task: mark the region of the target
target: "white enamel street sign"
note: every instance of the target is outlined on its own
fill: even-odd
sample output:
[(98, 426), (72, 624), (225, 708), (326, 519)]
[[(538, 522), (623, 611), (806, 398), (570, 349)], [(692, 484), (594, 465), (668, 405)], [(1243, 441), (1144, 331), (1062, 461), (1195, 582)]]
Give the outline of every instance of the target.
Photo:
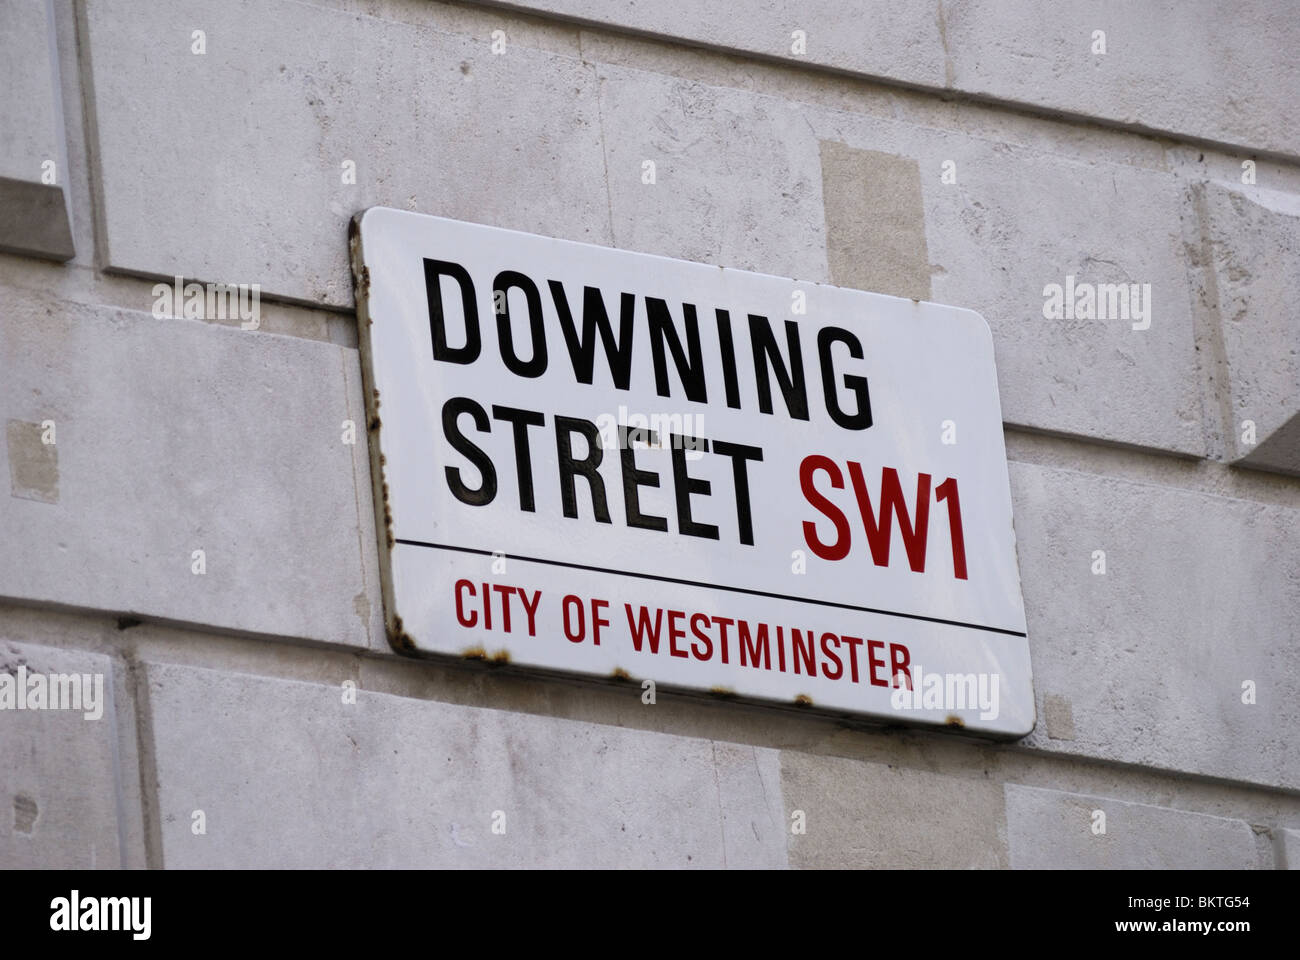
[(900, 723), (944, 724), (996, 736), (1024, 736), (1034, 725), (1033, 694), (992, 345), (986, 322), (973, 311), (560, 240), (376, 207), (354, 221), (352, 241), (388, 630), (395, 648), (409, 653), (471, 657), (681, 690), (719, 693)]

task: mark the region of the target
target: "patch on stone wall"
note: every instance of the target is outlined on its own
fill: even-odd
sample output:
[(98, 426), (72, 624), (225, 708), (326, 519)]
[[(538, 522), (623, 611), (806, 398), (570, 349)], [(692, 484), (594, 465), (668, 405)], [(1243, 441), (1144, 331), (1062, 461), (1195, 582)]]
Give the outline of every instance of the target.
[(39, 812), (36, 802), (31, 798), (23, 794), (19, 794), (14, 797), (13, 805), (14, 821), (14, 830), (29, 835), (32, 831)]
[(851, 147), (835, 141), (820, 142), (827, 253), (832, 281), (838, 285), (920, 300), (931, 300), (931, 283), (919, 165), (915, 159)]
[(7, 445), (11, 479), (11, 496), (18, 498), (53, 504), (59, 501), (57, 452), (55, 443), (45, 443), (46, 428), (41, 424), (10, 419), (7, 423)]

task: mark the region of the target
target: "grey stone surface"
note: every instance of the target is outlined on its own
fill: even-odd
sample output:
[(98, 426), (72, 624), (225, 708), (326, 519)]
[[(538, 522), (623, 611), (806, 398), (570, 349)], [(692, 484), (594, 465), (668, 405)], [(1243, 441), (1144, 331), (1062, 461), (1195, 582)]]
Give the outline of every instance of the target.
[[(926, 135), (903, 150), (920, 159), (935, 301), (976, 308), (993, 329), (1004, 420), (1009, 424), (1198, 456), (1206, 451), (1196, 379), (1194, 332), (1180, 224), (1182, 197), (1177, 181), (1167, 173), (1123, 164), (1079, 163), (1066, 152), (1047, 152), (953, 135)], [(1047, 319), (1044, 310), (1048, 285), (1067, 287), (1071, 276), (1077, 285), (1125, 285), (1142, 293), (1149, 284), (1150, 328), (1124, 317)], [(955, 162), (956, 184), (942, 183), (944, 160)]]
[[(608, 726), (359, 691), (355, 703), (345, 703), (340, 687), (149, 663), (148, 682), (163, 860), (167, 867), (674, 867), (783, 866), (786, 852), (776, 751)], [(193, 832), (195, 810), (203, 810), (206, 834)]]
[(66, 193), (67, 162), (57, 58), (53, 37), (53, 13), (51, 0), (9, 0), (0, 7), (0, 146), (0, 251), (65, 261), (74, 255), (69, 205)]
[[(0, 498), (0, 524), (8, 548), (0, 552), (0, 596), (147, 615), (217, 627), (347, 644), (384, 646), (373, 566), (373, 520), (364, 473), (357, 484), (353, 458), (358, 448), (342, 443), (342, 421), (353, 417), (363, 429), (354, 349), (188, 320), (153, 318), (148, 312), (97, 308), (0, 286), (0, 353), (5, 359), (5, 376), (0, 382), (0, 418), (27, 423), (17, 449), (11, 432), (3, 456), (28, 456), (35, 424), (54, 421), (57, 456), (57, 502), (17, 491)], [(194, 550), (205, 551), (205, 574), (192, 573)], [(0, 476), (16, 475), (8, 462)]]
[(1300, 475), (1300, 206), (1288, 196), (1288, 209), (1273, 209), (1259, 201), (1270, 195), (1256, 191), (1254, 200), (1243, 190), (1206, 182), (1188, 191), (1196, 214), (1194, 225), (1197, 235), (1189, 245), (1197, 279), (1199, 306), (1206, 314), (1202, 349), (1209, 361), (1207, 375), (1224, 422), (1222, 429), (1228, 458), (1240, 465)]
[(20, 666), (25, 667), (27, 680), (36, 674), (102, 675), (104, 704), (98, 719), (87, 719), (84, 710), (32, 710), (0, 709), (0, 869), (115, 869), (123, 865), (118, 810), (119, 797), (115, 715), (111, 661), (103, 655), (31, 644), (5, 619), (0, 619), (0, 673), (18, 679)]
[(716, 773), (723, 838), (724, 866), (746, 869), (779, 869), (789, 866), (789, 855), (784, 840), (788, 824), (783, 805), (781, 755), (776, 749), (713, 740), (713, 767)]
[(48, 0), (11, 0), (0, 8), (0, 68), (5, 96), (0, 99), (0, 128), (5, 134), (0, 141), (0, 176), (40, 183), (42, 161), (60, 158), (61, 148), (56, 109), (55, 65), (50, 56), (50, 6)]
[(1277, 832), (1279, 852), (1279, 867), (1290, 870), (1300, 870), (1300, 830), (1288, 829), (1283, 829)]
[[(1297, 156), (1300, 144), (1295, 125), (1284, 119), (1300, 94), (1300, 64), (1290, 52), (1300, 41), (1300, 22), (1289, 7), (1266, 0), (1249, 0), (1226, 7), (1211, 0), (1160, 0), (1138, 4), (1101, 0), (1047, 7), (1025, 0), (955, 3), (948, 0), (941, 5), (952, 66), (951, 87), (966, 92), (1246, 147)], [(1105, 32), (1106, 55), (1093, 55), (1094, 31)]]
[[(847, 5), (836, 0), (804, 0), (798, 4), (776, 0), (747, 0), (726, 6), (677, 2), (646, 4), (631, 0), (483, 0), (483, 5), (556, 14), (583, 23), (624, 29), (683, 40), (697, 45), (784, 59), (793, 63), (826, 66), (928, 86), (944, 85), (944, 43), (934, 9), (873, 0)], [(804, 33), (804, 52), (796, 50), (796, 30)]]
[(960, 777), (918, 768), (785, 750), (780, 753), (788, 832), (793, 811), (803, 811), (806, 833), (790, 835), (791, 866), (823, 868), (884, 869), (960, 869), (1005, 867), (1007, 863), (1000, 784), (977, 776)]
[[(1176, 133), (1296, 156), (1300, 149), (1295, 130), (1285, 119), (1300, 94), (1300, 67), (1290, 53), (1300, 42), (1300, 26), (1285, 5), (1256, 0), (1225, 7), (1210, 0), (1164, 0), (1136, 5), (1099, 0), (1051, 8), (1026, 0), (908, 4), (846, 4), (825, 0), (795, 4), (766, 0), (701, 5), (684, 1), (650, 4), (629, 0), (480, 0), (487, 5), (525, 9), (619, 30), (632, 30), (703, 46), (936, 89), (942, 89)], [(1105, 31), (1106, 55), (1092, 54), (1096, 30)], [(792, 48), (794, 30), (806, 32), (806, 51), (800, 54)]]
[[(1040, 725), (1025, 742), (1042, 749), (1291, 789), (1300, 786), (1300, 745), (1290, 733), (1300, 727), (1300, 650), (1293, 641), (1300, 632), (1300, 517), (1295, 509), (1021, 463), (1010, 464), (1018, 555), (1025, 600), (1036, 695), (1056, 697), (1048, 718), (1070, 709), (1072, 739), (1059, 738), (1057, 724)], [(1094, 574), (1094, 551), (1105, 551), (1105, 574)], [(1246, 682), (1253, 684), (1254, 703), (1244, 702)]]
[[(1009, 784), (1005, 785), (1007, 831), (1012, 869), (1256, 869), (1272, 866), (1262, 860), (1253, 829), (1245, 821), (1108, 798)], [(1093, 831), (1104, 822), (1105, 833)], [(1104, 813), (1104, 821), (1095, 815), (1095, 810)]]
[[(185, 0), (160, 7), (145, 0), (88, 3), (86, 18), (92, 68), (108, 266), (139, 274), (261, 285), (264, 294), (338, 306), (352, 304), (346, 229), (353, 214), (373, 205), (383, 205), (586, 241), (608, 242), (608, 210), (593, 72), (576, 57), (557, 57), (517, 44), (494, 56), (490, 39), (301, 3), (207, 3)], [(191, 53), (191, 33), (205, 30), (206, 54)], [(345, 161), (355, 162), (355, 184), (343, 183)], [(160, 138), (156, 117), (169, 117), (166, 135)]]
[[(800, 107), (787, 101), (635, 69), (598, 63), (600, 109), (602, 113), (613, 245), (621, 248), (807, 280), (830, 280), (827, 262), (818, 139)], [(654, 183), (646, 183), (646, 162), (654, 162)]]

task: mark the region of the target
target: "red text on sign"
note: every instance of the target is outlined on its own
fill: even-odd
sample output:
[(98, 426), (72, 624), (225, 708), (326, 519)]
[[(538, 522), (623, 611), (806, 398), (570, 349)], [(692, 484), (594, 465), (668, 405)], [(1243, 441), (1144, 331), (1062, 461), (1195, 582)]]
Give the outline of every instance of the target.
[[(868, 547), (875, 566), (889, 566), (895, 517), (910, 569), (923, 574), (926, 564), (932, 477), (927, 473), (918, 473), (915, 499), (910, 511), (897, 470), (891, 467), (882, 468), (878, 493), (873, 503), (861, 463), (849, 460), (846, 465)], [(832, 523), (834, 538), (828, 541), (821, 539), (815, 521), (803, 521), (804, 538), (810, 550), (821, 559), (838, 562), (849, 556), (852, 545), (852, 531), (846, 514), (826, 495), (817, 489), (815, 481), (819, 474), (825, 474), (832, 489), (840, 490), (845, 488), (844, 474), (836, 462), (825, 456), (809, 455), (800, 463), (800, 485), (806, 501)], [(957, 479), (949, 478), (933, 488), (935, 501), (946, 504), (954, 578), (968, 579)]]

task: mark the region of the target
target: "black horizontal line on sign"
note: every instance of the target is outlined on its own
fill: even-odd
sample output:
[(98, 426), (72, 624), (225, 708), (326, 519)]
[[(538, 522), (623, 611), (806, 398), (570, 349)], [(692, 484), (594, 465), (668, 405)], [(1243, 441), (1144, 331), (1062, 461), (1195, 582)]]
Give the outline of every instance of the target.
[(849, 604), (713, 583), (581, 564), (563, 561), (496, 552), (489, 550), (397, 538), (395, 543), (486, 556), (499, 556), (520, 561), (703, 588), (836, 608), (954, 626), (1019, 637), (1027, 637), (1025, 632), (979, 624)]

